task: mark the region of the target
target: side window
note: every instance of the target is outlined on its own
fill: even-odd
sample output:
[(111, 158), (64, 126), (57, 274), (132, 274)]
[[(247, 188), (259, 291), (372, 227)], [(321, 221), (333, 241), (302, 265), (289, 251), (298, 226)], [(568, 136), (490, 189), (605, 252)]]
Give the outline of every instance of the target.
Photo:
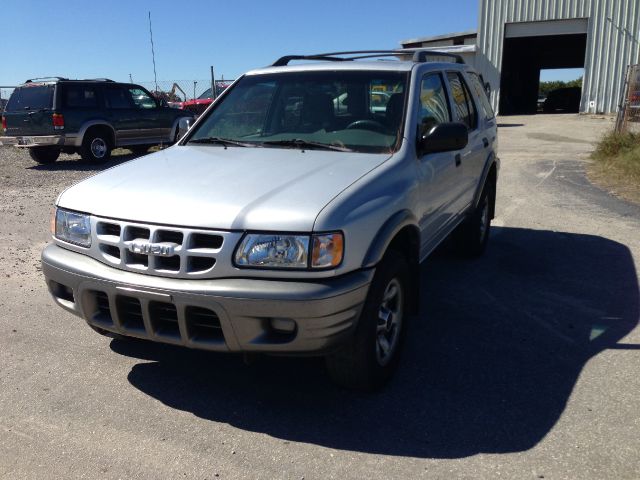
[(418, 117), (420, 135), (430, 131), (436, 125), (443, 123), (450, 122), (451, 118), (447, 96), (444, 88), (442, 76), (438, 73), (432, 73), (424, 76), (421, 83), (420, 98), (420, 107)]
[(468, 126), (469, 130), (474, 130), (477, 126), (477, 112), (474, 104), (472, 100), (467, 86), (459, 73), (455, 72), (449, 72), (447, 75), (451, 91), (454, 107), (456, 111), (458, 121), (462, 122)]
[(142, 109), (150, 109), (157, 108), (156, 102), (148, 93), (143, 90), (139, 88), (128, 88), (129, 92), (132, 98), (135, 108)]
[(104, 90), (105, 100), (106, 107), (112, 109), (126, 109), (133, 108), (131, 101), (131, 98), (128, 91), (123, 88), (117, 87), (109, 87)]
[(468, 76), (470, 80), (470, 85), (476, 96), (479, 100), (480, 105), (480, 109), (487, 119), (491, 119), (495, 117), (495, 114), (493, 110), (488, 96), (484, 89), (482, 82), (478, 74), (474, 72), (469, 72)]
[(96, 92), (95, 88), (91, 86), (73, 85), (66, 85), (64, 89), (63, 100), (63, 105), (68, 108), (97, 108), (98, 104)]

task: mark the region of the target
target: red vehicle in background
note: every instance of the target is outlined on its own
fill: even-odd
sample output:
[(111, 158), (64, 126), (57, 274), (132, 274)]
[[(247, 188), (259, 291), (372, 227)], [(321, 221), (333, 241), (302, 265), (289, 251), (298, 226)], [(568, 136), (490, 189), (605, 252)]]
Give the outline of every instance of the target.
[[(215, 98), (211, 88), (208, 88), (196, 99), (174, 102), (170, 101), (168, 102), (169, 106), (186, 110), (198, 115), (202, 114)], [(216, 83), (216, 94), (219, 95), (231, 84), (229, 83)]]

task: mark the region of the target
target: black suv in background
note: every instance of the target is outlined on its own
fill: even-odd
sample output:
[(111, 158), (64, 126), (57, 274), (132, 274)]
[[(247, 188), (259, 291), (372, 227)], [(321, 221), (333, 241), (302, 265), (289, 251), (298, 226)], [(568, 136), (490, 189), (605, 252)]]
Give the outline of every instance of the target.
[(56, 161), (60, 153), (79, 153), (84, 160), (98, 162), (107, 160), (115, 147), (126, 147), (137, 153), (143, 153), (152, 145), (174, 143), (177, 139), (179, 122), (182, 118), (193, 119), (192, 113), (170, 107), (139, 85), (115, 82), (107, 79), (85, 80), (71, 80), (56, 77), (52, 78), (29, 80), (14, 90), (2, 115), (2, 127), (4, 136), (0, 136), (0, 144), (7, 144), (29, 149), (31, 157), (38, 163), (52, 163)]

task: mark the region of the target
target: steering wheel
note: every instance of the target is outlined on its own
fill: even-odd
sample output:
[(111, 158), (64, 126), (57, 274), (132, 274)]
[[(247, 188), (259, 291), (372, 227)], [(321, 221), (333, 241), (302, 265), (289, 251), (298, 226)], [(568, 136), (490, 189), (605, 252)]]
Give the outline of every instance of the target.
[(362, 120), (357, 120), (349, 124), (345, 129), (360, 129), (376, 131), (376, 132), (383, 133), (387, 130), (385, 126), (381, 123), (377, 121), (373, 120), (365, 119), (360, 119)]

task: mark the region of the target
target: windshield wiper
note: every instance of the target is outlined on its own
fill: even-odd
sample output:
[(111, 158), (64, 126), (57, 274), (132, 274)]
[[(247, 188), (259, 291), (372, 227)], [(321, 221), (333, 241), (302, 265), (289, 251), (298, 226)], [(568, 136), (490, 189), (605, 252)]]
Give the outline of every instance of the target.
[(321, 149), (345, 152), (352, 152), (353, 150), (349, 148), (336, 145), (327, 144), (318, 142), (309, 141), (301, 139), (289, 139), (285, 140), (278, 140), (264, 141), (260, 143), (267, 146), (277, 146), (290, 147), (316, 149)]
[(198, 144), (216, 144), (226, 146), (252, 147), (259, 146), (256, 143), (242, 142), (224, 138), (216, 137), (207, 137), (203, 138), (195, 139), (187, 141), (190, 145), (191, 143)]

